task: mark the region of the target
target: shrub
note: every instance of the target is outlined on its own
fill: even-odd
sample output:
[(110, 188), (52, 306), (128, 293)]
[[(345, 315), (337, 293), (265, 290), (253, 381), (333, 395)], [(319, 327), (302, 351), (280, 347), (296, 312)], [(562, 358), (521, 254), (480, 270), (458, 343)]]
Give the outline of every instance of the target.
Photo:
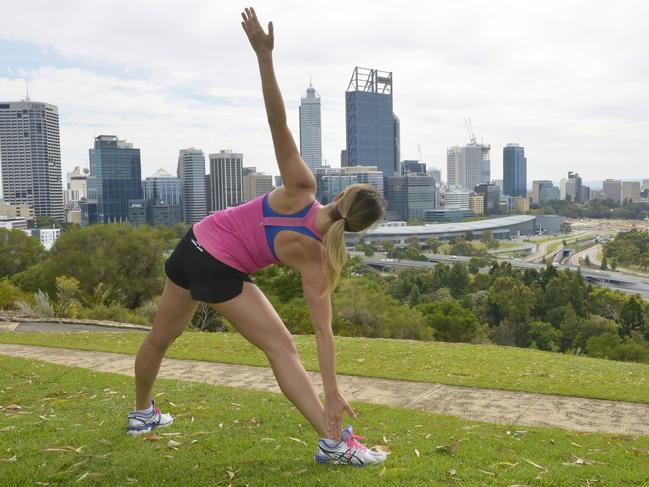
[(16, 309), (16, 301), (21, 301), (25, 303), (33, 304), (33, 299), (31, 295), (24, 292), (19, 288), (11, 283), (8, 279), (0, 279), (0, 309)]
[(636, 335), (630, 337), (622, 338), (617, 334), (612, 332), (608, 332), (603, 334), (589, 339), (587, 343), (587, 352), (589, 356), (614, 360), (649, 363), (649, 343), (641, 337)]
[(528, 337), (530, 344), (530, 348), (534, 348), (547, 351), (559, 351), (559, 344), (561, 336), (561, 332), (549, 323), (544, 322), (534, 321), (529, 324)]
[(150, 322), (141, 316), (130, 310), (118, 304), (113, 303), (109, 305), (99, 304), (90, 308), (80, 308), (78, 314), (79, 318), (93, 319), (98, 320), (106, 320), (139, 325), (150, 326)]
[(49, 300), (49, 296), (41, 290), (39, 290), (34, 293), (33, 303), (22, 301), (16, 301), (16, 305), (19, 310), (26, 315), (41, 318), (54, 317), (55, 315), (54, 309)]

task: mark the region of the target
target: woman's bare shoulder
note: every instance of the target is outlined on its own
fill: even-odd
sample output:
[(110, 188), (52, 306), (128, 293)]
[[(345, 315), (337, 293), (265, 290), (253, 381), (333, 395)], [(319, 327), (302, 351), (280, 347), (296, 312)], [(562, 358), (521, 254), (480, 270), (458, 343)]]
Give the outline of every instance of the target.
[(310, 190), (291, 188), (280, 186), (274, 190), (269, 194), (268, 201), (271, 209), (278, 212), (287, 214), (296, 213), (312, 203), (315, 199), (315, 193)]

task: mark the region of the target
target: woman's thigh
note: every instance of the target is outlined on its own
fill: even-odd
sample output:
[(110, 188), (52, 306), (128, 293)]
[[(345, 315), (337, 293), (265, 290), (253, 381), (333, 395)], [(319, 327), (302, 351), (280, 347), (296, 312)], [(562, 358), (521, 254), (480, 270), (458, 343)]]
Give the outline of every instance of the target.
[(199, 302), (192, 299), (189, 290), (183, 288), (177, 285), (167, 278), (165, 284), (158, 309), (155, 316), (153, 326), (149, 337), (156, 346), (169, 346), (174, 339), (181, 334), (193, 316), (198, 306)]
[(257, 286), (249, 282), (244, 282), (241, 294), (234, 298), (222, 303), (213, 303), (209, 305), (226, 318), (237, 330), (243, 336), (249, 341), (267, 353), (280, 352), (295, 352), (294, 342), (290, 333), (270, 302)]

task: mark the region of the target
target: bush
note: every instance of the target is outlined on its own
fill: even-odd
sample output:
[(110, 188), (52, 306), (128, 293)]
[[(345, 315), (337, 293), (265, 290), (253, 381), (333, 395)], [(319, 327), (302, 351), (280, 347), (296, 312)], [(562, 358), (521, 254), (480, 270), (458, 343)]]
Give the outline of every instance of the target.
[(451, 342), (471, 342), (475, 337), (480, 328), (480, 323), (471, 310), (464, 308), (454, 299), (449, 299), (420, 305), (416, 307), (420, 312), (426, 316), (428, 324), (431, 328), (435, 330), (435, 336), (437, 340)]
[(45, 318), (54, 317), (55, 315), (54, 309), (49, 300), (49, 296), (39, 289), (34, 295), (33, 304), (32, 302), (16, 301), (17, 308), (23, 313), (29, 316), (41, 318)]
[(540, 350), (551, 351), (555, 352), (559, 350), (559, 344), (561, 336), (561, 332), (549, 323), (544, 322), (534, 321), (529, 324), (528, 337), (530, 344), (530, 348), (535, 348)]
[(135, 313), (145, 319), (148, 323), (153, 324), (154, 319), (158, 309), (161, 295), (156, 297), (152, 298), (146, 302), (141, 306), (135, 310)]
[(636, 362), (649, 363), (649, 343), (641, 337), (636, 335), (632, 337), (621, 338), (618, 334), (612, 332), (608, 332), (603, 334), (589, 339), (587, 343), (587, 352), (589, 356), (621, 361), (631, 361)]
[(0, 279), (0, 309), (16, 309), (16, 302), (21, 301), (29, 304), (33, 304), (33, 299), (31, 295), (24, 292), (19, 288), (11, 283), (8, 279)]
[(80, 308), (78, 315), (79, 318), (93, 319), (98, 320), (105, 320), (147, 326), (152, 325), (149, 321), (132, 311), (118, 304), (113, 303), (109, 305), (99, 304), (91, 308)]
[(232, 331), (233, 329), (230, 324), (226, 321), (210, 306), (204, 303), (200, 303), (191, 321), (190, 326), (201, 331), (212, 332)]

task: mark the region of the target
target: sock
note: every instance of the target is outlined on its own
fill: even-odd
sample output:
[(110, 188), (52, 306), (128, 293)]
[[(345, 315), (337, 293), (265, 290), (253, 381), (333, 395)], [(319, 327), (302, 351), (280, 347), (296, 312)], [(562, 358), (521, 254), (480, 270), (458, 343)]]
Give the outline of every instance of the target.
[(134, 410), (134, 412), (140, 414), (144, 415), (148, 415), (153, 414), (153, 406), (150, 406), (152, 407), (146, 409), (140, 410)]

